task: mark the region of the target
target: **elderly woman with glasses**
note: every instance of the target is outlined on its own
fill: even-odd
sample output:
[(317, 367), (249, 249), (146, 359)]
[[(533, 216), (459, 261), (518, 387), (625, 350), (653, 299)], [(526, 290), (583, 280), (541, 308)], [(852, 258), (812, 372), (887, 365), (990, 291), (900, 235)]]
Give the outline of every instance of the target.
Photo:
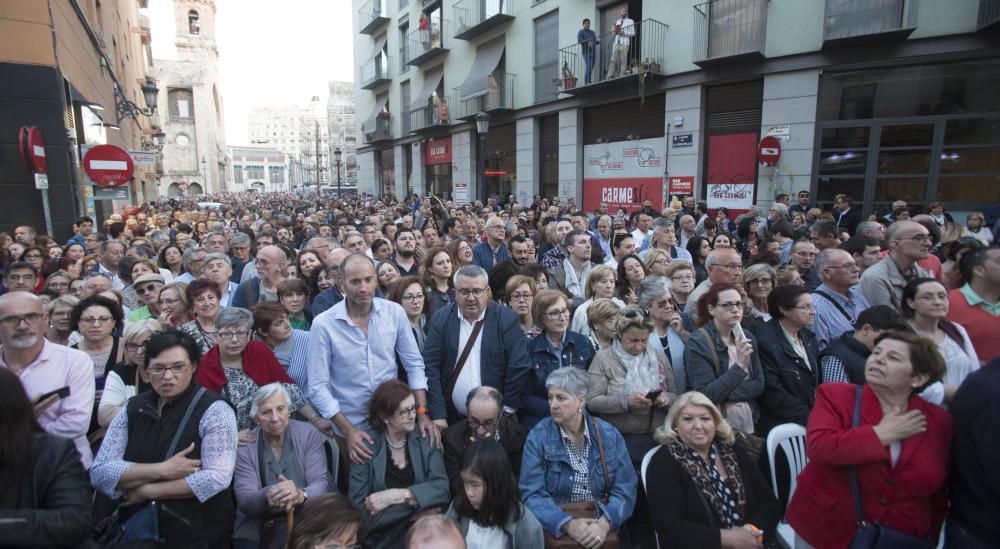
[(234, 547), (258, 547), (262, 549), (284, 549), (288, 531), (288, 512), (299, 509), (308, 499), (334, 490), (325, 454), (323, 437), (307, 423), (291, 419), (291, 396), (281, 383), (272, 383), (260, 387), (252, 397), (250, 413), (258, 427), (253, 430), (254, 440), (238, 449), (233, 486), (237, 505), (237, 513), (234, 531)]
[(69, 293), (70, 284), (74, 279), (74, 277), (64, 270), (57, 270), (46, 277), (42, 287), (42, 291), (50, 291), (60, 296), (65, 295)]
[(528, 343), (527, 348), (531, 365), (521, 411), (521, 418), (528, 430), (548, 414), (546, 379), (551, 372), (562, 367), (574, 367), (586, 370), (594, 354), (592, 347), (584, 336), (569, 330), (570, 306), (569, 301), (565, 294), (557, 290), (545, 289), (539, 291), (533, 301), (532, 310), (535, 323), (542, 328), (542, 332)]
[(754, 336), (740, 327), (744, 309), (744, 298), (736, 284), (713, 284), (698, 302), (699, 319), (703, 323), (689, 338), (685, 351), (686, 387), (704, 394), (720, 407), (734, 429), (746, 435), (754, 434), (754, 426), (758, 416), (757, 400), (764, 392), (764, 378)]
[(588, 321), (588, 313), (590, 305), (597, 299), (611, 299), (622, 307), (626, 306), (622, 301), (614, 297), (616, 277), (615, 269), (607, 265), (593, 266), (584, 286), (584, 294), (587, 299), (575, 309), (572, 322), (572, 330), (588, 338), (592, 337)]
[(191, 321), (186, 292), (187, 283), (175, 280), (163, 286), (160, 292), (157, 302), (159, 306), (160, 313), (159, 318), (160, 323), (166, 327), (180, 327)]
[(123, 337), (125, 352), (125, 360), (114, 365), (107, 375), (103, 393), (98, 404), (98, 422), (103, 427), (107, 427), (129, 399), (141, 392), (151, 389), (144, 362), (146, 343), (152, 335), (162, 331), (162, 326), (153, 318), (130, 323), (125, 329)]
[(618, 314), (623, 308), (620, 301), (602, 298), (593, 302), (588, 310), (588, 326), (590, 333), (588, 339), (595, 353), (603, 349), (610, 348), (615, 337), (615, 320)]
[(664, 353), (670, 359), (670, 364), (675, 366), (674, 377), (679, 392), (683, 392), (686, 386), (686, 380), (684, 372), (684, 355), (685, 343), (690, 336), (691, 322), (688, 316), (681, 311), (671, 294), (669, 281), (663, 277), (648, 277), (641, 283), (638, 297), (639, 307), (646, 310), (654, 325), (654, 330), (650, 338), (650, 348)]
[(665, 275), (670, 281), (670, 288), (671, 294), (681, 311), (683, 311), (688, 302), (688, 298), (695, 288), (696, 275), (693, 265), (689, 262), (685, 260), (673, 260), (668, 264)]
[(140, 520), (158, 519), (159, 533), (169, 547), (229, 547), (234, 516), (233, 497), (230, 491), (237, 451), (237, 427), (234, 413), (220, 396), (199, 386), (194, 380), (201, 355), (197, 343), (186, 333), (172, 329), (152, 336), (146, 346), (145, 362), (152, 389), (133, 397), (113, 420), (90, 472), (91, 483), (101, 493), (120, 502), (118, 519), (124, 521), (141, 514)]
[[(587, 373), (577, 368), (565, 367), (552, 372), (546, 380), (550, 413), (531, 430), (525, 444), (519, 483), (523, 502), (541, 524), (546, 534), (559, 538), (565, 536), (585, 547), (592, 549), (601, 547), (611, 532), (620, 529), (633, 513), (637, 495), (637, 478), (624, 438), (612, 424), (592, 416), (585, 409), (588, 387)], [(587, 509), (586, 518), (572, 516), (560, 505), (574, 503)]]
[(372, 458), (361, 463), (352, 463), (348, 494), (350, 500), (358, 509), (362, 509), (366, 520), (367, 542), (373, 547), (400, 547), (411, 517), (428, 510), (441, 508), (450, 502), (449, 483), (441, 448), (431, 448), (429, 438), (420, 436), (416, 429), (416, 404), (414, 395), (406, 384), (397, 380), (388, 380), (378, 385), (369, 402), (369, 420), (372, 430), (369, 435)]
[(291, 396), (292, 410), (299, 413), (323, 433), (332, 434), (332, 423), (317, 414), (305, 398), (303, 393), (278, 362), (273, 352), (264, 343), (251, 339), (253, 316), (247, 309), (230, 307), (223, 310), (216, 320), (216, 344), (205, 354), (196, 379), (205, 387), (221, 394), (236, 410), (241, 445), (255, 439), (252, 431), (253, 417), (250, 412), (253, 396), (259, 387), (275, 382), (282, 383)]
[(777, 277), (777, 271), (769, 265), (761, 263), (757, 263), (747, 267), (743, 272), (742, 285), (747, 297), (746, 302), (747, 306), (742, 324), (744, 328), (756, 334), (759, 327), (771, 319), (768, 306), (768, 297), (774, 288)]
[(46, 333), (45, 338), (49, 341), (57, 344), (69, 346), (69, 339), (75, 328), (72, 322), (72, 318), (73, 310), (80, 301), (76, 296), (70, 295), (64, 295), (51, 301), (47, 307), (47, 311), (49, 315), (50, 327)]
[(648, 340), (655, 329), (655, 323), (646, 310), (629, 306), (619, 314), (615, 321), (615, 337), (611, 347), (598, 352), (589, 368), (587, 403), (589, 411), (600, 415), (623, 435), (633, 464), (639, 464), (646, 452), (654, 446), (652, 438), (653, 429), (662, 422), (668, 408), (678, 393), (671, 363), (662, 350), (654, 349)]
[(646, 268), (647, 272), (654, 276), (666, 276), (667, 269), (672, 260), (668, 252), (658, 248), (651, 248), (646, 250), (643, 256), (643, 262)]
[(505, 290), (509, 306), (518, 315), (520, 328), (530, 340), (539, 334), (541, 330), (535, 323), (532, 313), (532, 305), (538, 287), (536, 282), (532, 277), (524, 275), (516, 275), (508, 279)]
[[(86, 352), (93, 362), (97, 393), (96, 391), (95, 404), (99, 402), (109, 372), (114, 365), (122, 361), (125, 356), (125, 350), (120, 337), (115, 335), (115, 329), (121, 325), (123, 318), (121, 306), (113, 300), (99, 295), (94, 295), (80, 301), (73, 310), (71, 322), (83, 339), (70, 347)], [(92, 425), (96, 428), (96, 420)]]

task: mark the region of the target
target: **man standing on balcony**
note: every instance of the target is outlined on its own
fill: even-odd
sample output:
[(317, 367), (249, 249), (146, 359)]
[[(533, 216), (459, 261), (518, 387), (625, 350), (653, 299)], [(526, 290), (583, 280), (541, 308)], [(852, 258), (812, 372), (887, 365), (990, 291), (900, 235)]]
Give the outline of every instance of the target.
[(608, 79), (615, 78), (626, 75), (628, 68), (628, 55), (631, 37), (635, 35), (634, 21), (627, 16), (627, 7), (622, 7), (620, 11), (620, 18), (616, 21), (612, 30), (615, 37), (607, 76)]
[(581, 47), (581, 52), (585, 65), (585, 75), (584, 84), (591, 84), (592, 70), (595, 62), (596, 46), (599, 42), (596, 33), (590, 29), (591, 22), (589, 18), (585, 18), (582, 22), (582, 29), (578, 31), (577, 40)]

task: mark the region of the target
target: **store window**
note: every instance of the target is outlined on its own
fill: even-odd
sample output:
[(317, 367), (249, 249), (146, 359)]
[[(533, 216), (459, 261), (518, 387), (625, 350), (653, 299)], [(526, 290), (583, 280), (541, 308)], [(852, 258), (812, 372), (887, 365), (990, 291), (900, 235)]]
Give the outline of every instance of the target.
[(514, 179), (516, 175), (516, 149), (515, 124), (508, 124), (499, 126), (491, 127), (486, 137), (485, 194), (484, 198), (497, 197), (501, 203), (506, 197), (514, 192)]

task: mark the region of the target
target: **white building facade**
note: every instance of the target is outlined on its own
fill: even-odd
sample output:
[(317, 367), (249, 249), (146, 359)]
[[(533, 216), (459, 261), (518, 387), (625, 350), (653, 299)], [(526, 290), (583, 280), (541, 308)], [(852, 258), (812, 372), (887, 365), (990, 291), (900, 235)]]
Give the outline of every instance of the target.
[(252, 108), (248, 118), (248, 131), (251, 144), (260, 145), (272, 148), (291, 156), (293, 164), (292, 187), (323, 185), (329, 184), (331, 178), (329, 161), (330, 157), (330, 131), (327, 118), (327, 110), (318, 96), (313, 96), (306, 106), (269, 106)]
[(290, 176), (291, 167), (290, 156), (274, 148), (255, 146), (233, 146), (229, 148), (231, 192), (290, 192), (292, 188)]

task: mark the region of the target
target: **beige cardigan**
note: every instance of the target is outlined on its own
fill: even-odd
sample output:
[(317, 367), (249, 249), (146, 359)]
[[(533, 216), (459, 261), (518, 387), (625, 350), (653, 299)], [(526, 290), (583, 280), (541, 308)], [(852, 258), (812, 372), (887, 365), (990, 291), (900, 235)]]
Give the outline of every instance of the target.
[[(614, 426), (623, 434), (649, 434), (664, 422), (666, 409), (629, 410), (625, 384), (627, 369), (610, 347), (597, 352), (588, 369), (589, 379), (588, 384), (587, 405), (589, 410)], [(653, 349), (653, 353), (660, 365), (660, 379), (671, 402), (676, 398), (677, 394), (672, 367), (666, 355), (660, 350)], [(654, 414), (650, 424), (650, 410)]]

